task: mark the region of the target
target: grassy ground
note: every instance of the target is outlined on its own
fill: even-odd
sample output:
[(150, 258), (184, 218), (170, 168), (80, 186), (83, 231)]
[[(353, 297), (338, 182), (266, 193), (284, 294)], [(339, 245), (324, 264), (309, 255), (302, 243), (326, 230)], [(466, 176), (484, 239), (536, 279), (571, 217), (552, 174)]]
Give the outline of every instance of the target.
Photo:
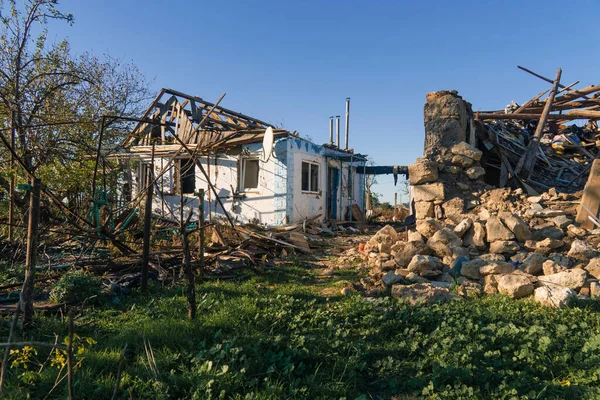
[[(198, 317), (195, 321), (186, 320), (187, 304), (181, 288), (152, 287), (148, 295), (131, 294), (117, 302), (107, 301), (102, 305), (85, 308), (76, 322), (79, 367), (76, 371), (75, 393), (79, 399), (111, 399), (121, 349), (128, 344), (119, 398), (156, 399), (272, 399), (305, 398), (315, 399), (440, 398), (500, 398), (504, 399), (567, 398), (600, 398), (600, 314), (595, 304), (557, 311), (546, 309), (527, 301), (514, 301), (501, 297), (464, 300), (441, 305), (411, 306), (392, 298), (365, 299), (358, 294), (344, 297), (328, 287), (343, 287), (343, 280), (358, 278), (353, 270), (321, 284), (309, 270), (297, 265), (260, 273), (248, 272), (250, 278), (234, 282), (211, 282), (197, 285)], [(12, 355), (7, 387), (10, 398), (66, 398), (66, 379), (55, 385), (64, 374), (64, 359), (54, 356), (46, 363), (48, 352), (40, 349), (37, 354), (23, 350)], [(65, 321), (59, 316), (37, 315), (38, 328), (33, 334), (18, 339), (33, 339), (53, 342), (57, 334), (62, 341), (66, 334)], [(144, 343), (150, 344), (154, 356), (155, 368), (149, 363)], [(3, 324), (0, 337), (7, 337), (7, 327)]]

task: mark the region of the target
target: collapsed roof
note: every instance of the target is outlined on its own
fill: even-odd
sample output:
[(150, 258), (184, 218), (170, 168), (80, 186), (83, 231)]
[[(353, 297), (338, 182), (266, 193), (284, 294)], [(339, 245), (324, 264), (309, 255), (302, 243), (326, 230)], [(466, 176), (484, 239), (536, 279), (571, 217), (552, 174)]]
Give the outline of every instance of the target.
[(206, 101), (201, 98), (170, 89), (163, 88), (143, 116), (141, 120), (149, 122), (139, 122), (123, 143), (123, 147), (140, 146), (148, 146), (152, 144), (163, 145), (175, 144), (174, 135), (187, 145), (195, 145), (199, 147), (213, 147), (234, 139), (238, 144), (245, 139), (250, 140), (255, 140), (264, 133), (265, 129), (269, 127), (274, 128), (275, 135), (290, 134), (287, 130), (277, 129), (272, 125), (263, 121), (225, 108)]

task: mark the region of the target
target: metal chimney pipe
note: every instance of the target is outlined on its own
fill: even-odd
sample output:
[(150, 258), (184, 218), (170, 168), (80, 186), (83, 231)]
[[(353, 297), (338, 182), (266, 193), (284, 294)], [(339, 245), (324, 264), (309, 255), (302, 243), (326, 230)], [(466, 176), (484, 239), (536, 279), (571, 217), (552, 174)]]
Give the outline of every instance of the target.
[(346, 97), (346, 105), (345, 124), (345, 147), (346, 151), (348, 149), (349, 135), (349, 123), (350, 103), (350, 97)]
[(330, 117), (329, 128), (329, 143), (332, 144), (333, 144), (333, 116)]
[(340, 117), (338, 114), (336, 117), (336, 147), (340, 148), (339, 147), (340, 143)]

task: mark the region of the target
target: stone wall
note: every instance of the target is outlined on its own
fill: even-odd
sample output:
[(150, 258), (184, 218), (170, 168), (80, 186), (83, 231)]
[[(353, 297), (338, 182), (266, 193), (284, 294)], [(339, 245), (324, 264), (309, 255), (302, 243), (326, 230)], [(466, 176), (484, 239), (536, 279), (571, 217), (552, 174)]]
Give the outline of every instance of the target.
[(427, 94), (427, 101), (424, 107), (425, 137), (424, 156), (409, 166), (409, 180), (413, 188), (413, 194), (417, 219), (433, 218), (440, 219), (449, 218), (458, 222), (463, 219), (464, 212), (478, 205), (479, 194), (490, 187), (483, 182), (485, 171), (480, 164), (482, 152), (467, 142), (476, 143), (473, 115), (470, 103), (464, 101), (457, 91), (440, 91)]

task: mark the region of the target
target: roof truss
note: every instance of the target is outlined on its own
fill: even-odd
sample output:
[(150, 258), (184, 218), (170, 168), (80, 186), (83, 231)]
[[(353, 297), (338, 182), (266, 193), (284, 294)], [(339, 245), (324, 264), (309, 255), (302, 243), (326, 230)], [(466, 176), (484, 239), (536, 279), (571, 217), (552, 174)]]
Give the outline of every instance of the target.
[[(125, 147), (149, 145), (153, 142), (158, 145), (175, 143), (174, 135), (187, 144), (209, 144), (222, 137), (223, 132), (235, 133), (236, 132), (263, 129), (274, 126), (265, 122), (237, 112), (218, 106), (210, 112), (214, 104), (206, 101), (199, 97), (190, 95), (170, 89), (162, 89), (152, 104), (146, 111), (142, 120), (146, 121), (151, 120), (157, 123), (145, 122), (138, 123), (123, 144)], [(200, 123), (203, 119), (207, 119), (202, 127), (198, 129)]]

